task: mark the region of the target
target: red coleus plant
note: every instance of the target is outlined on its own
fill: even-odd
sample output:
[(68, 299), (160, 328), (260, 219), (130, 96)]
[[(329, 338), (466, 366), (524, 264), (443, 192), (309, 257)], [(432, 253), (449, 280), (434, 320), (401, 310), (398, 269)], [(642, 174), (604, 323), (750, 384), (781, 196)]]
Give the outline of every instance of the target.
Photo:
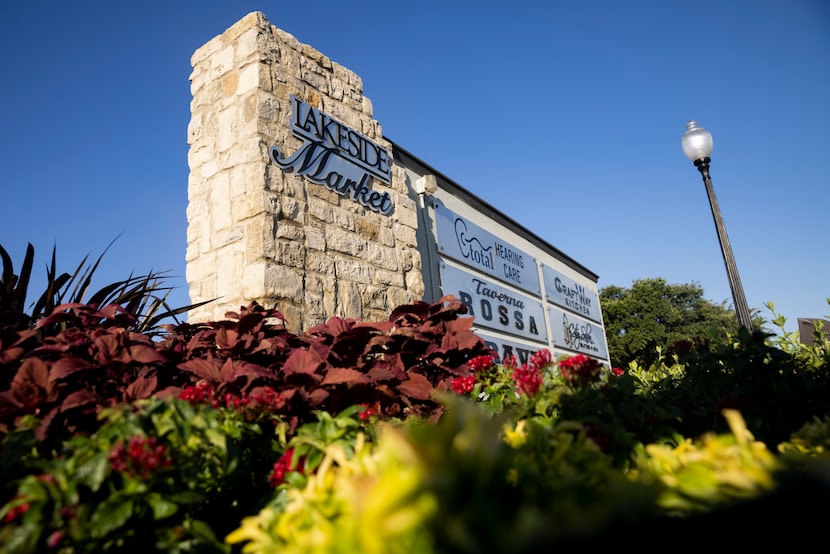
[(458, 317), (466, 313), (464, 305), (452, 297), (444, 297), (434, 304), (419, 302), (397, 308), (385, 322), (363, 322), (353, 319), (333, 318), (296, 336), (285, 330), (281, 313), (252, 303), (238, 314), (227, 314), (238, 320), (195, 325), (180, 325), (172, 329), (172, 338), (161, 348), (182, 360), (177, 367), (214, 386), (217, 393), (249, 393), (267, 387), (277, 392), (286, 404), (288, 413), (303, 416), (316, 409), (335, 413), (355, 404), (370, 404), (378, 414), (389, 417), (415, 415), (439, 415), (441, 407), (432, 396), (436, 390), (449, 390), (452, 378), (469, 374), (467, 361), (489, 351), (482, 339), (472, 332), (472, 318)]
[(0, 429), (7, 432), (18, 425), (22, 416), (33, 416), (37, 420), (36, 435), (41, 441), (53, 433), (62, 437), (94, 428), (98, 408), (148, 397), (158, 391), (159, 373), (168, 360), (157, 351), (152, 341), (143, 334), (129, 331), (135, 319), (118, 305), (111, 305), (99, 309), (93, 305), (72, 303), (57, 306), (52, 313), (35, 324), (36, 339), (24, 343), (32, 348), (23, 350), (19, 346), (29, 334), (29, 330), (17, 331), (18, 339), (3, 343), (0, 370), (4, 375), (5, 390), (0, 390)]
[(373, 323), (335, 317), (299, 335), (287, 332), (282, 314), (253, 303), (223, 321), (165, 326), (167, 333), (158, 340), (134, 331), (134, 317), (119, 305), (99, 306), (79, 303), (62, 304), (36, 323), (35, 329), (0, 329), (0, 435), (22, 424), (23, 415), (35, 418), (37, 439), (62, 439), (74, 434), (94, 431), (100, 408), (154, 396), (178, 395), (194, 385), (205, 385), (204, 401), (210, 403), (223, 399), (259, 398), (269, 393), (292, 428), (306, 420), (315, 409), (336, 413), (354, 404), (368, 404), (379, 417), (438, 416), (442, 410), (433, 393), (450, 389), (453, 378), (469, 376), (468, 360), (490, 353), (483, 340), (472, 332), (472, 317), (463, 317), (467, 308), (453, 297), (445, 297), (434, 303), (419, 302), (397, 308), (387, 321)]

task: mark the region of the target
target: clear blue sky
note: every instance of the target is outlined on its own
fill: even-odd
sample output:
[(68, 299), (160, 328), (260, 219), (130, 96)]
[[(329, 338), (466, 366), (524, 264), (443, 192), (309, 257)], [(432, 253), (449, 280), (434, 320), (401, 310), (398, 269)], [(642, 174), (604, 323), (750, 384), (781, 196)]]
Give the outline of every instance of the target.
[(630, 287), (635, 279), (662, 277), (670, 283), (698, 283), (711, 302), (733, 302), (701, 176), (683, 155), (680, 143), (687, 119), (695, 119), (714, 135), (711, 174), (749, 306), (771, 318), (764, 304), (771, 301), (795, 332), (798, 317), (830, 317), (830, 38), (830, 3), (825, 0), (702, 0), (694, 2), (596, 0), (421, 2), (157, 1), (126, 2), (17, 0), (0, 3), (0, 242), (20, 267), (27, 242), (35, 245), (35, 270), (41, 275), (56, 244), (59, 270), (72, 271), (87, 253), (94, 259), (120, 234), (96, 273), (98, 286), (150, 271), (170, 271), (166, 282), (177, 287), (170, 301), (178, 307), (189, 303), (185, 273), (190, 56), (195, 50), (252, 11), (262, 11), (271, 22), (360, 75), (384, 135), (598, 274), (600, 286)]

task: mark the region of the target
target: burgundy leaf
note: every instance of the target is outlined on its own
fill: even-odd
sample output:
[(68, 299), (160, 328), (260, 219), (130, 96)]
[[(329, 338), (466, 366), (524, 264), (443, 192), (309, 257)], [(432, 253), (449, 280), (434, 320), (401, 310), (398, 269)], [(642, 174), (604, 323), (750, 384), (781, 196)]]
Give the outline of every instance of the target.
[(103, 366), (112, 361), (126, 362), (129, 361), (128, 353), (125, 349), (120, 336), (113, 331), (108, 331), (95, 336), (93, 342), (97, 350), (96, 361)]
[(195, 358), (182, 363), (177, 366), (180, 369), (194, 374), (203, 379), (213, 382), (220, 381), (220, 370), (219, 361), (213, 358), (207, 359)]
[(215, 344), (221, 349), (233, 350), (240, 341), (240, 335), (236, 330), (230, 329), (220, 329), (215, 336)]
[(51, 380), (55, 381), (66, 378), (78, 371), (88, 370), (94, 365), (87, 360), (75, 357), (68, 356), (59, 359), (54, 362), (49, 372), (49, 376)]
[(91, 339), (87, 333), (77, 328), (69, 328), (52, 337), (48, 337), (44, 339), (44, 343), (40, 350), (49, 351), (65, 352), (72, 350), (84, 350), (88, 348), (91, 343)]
[(321, 335), (326, 336), (337, 336), (347, 331), (353, 327), (356, 322), (354, 319), (345, 319), (337, 317), (330, 317), (325, 323), (309, 328), (306, 333), (310, 335), (317, 336)]
[(328, 358), (331, 348), (331, 344), (324, 342), (315, 342), (307, 345), (307, 350), (312, 353), (320, 360), (325, 360)]
[(459, 315), (468, 313), (467, 307), (457, 298), (451, 295), (448, 295), (443, 297), (436, 302), (429, 306), (429, 311), (430, 315), (427, 319), (435, 321), (448, 321), (457, 319)]
[(5, 391), (0, 394), (0, 420), (10, 414), (15, 414), (21, 411), (24, 406), (24, 404), (18, 400), (12, 392), (13, 391)]
[(470, 332), (461, 335), (458, 340), (459, 348), (464, 349), (470, 349), (482, 353), (487, 348), (486, 343), (483, 339), (474, 333)]
[(99, 397), (90, 391), (85, 389), (81, 389), (73, 392), (64, 399), (61, 405), (61, 410), (63, 411), (89, 404), (97, 404), (99, 401)]
[(459, 350), (473, 348), (479, 343), (480, 339), (473, 334), (465, 334), (450, 334), (444, 335), (441, 346), (443, 349), (448, 351), (453, 350)]
[(4, 329), (0, 328), (0, 364), (5, 364), (18, 359), (27, 351), (25, 344), (26, 340), (36, 336), (37, 332), (31, 329), (16, 332), (9, 329)]
[(282, 388), (279, 393), (286, 403), (291, 403), (296, 396), (300, 396), (302, 391), (294, 387), (288, 387), (286, 388)]
[(401, 352), (405, 352), (410, 355), (415, 355), (419, 357), (425, 357), (430, 355), (439, 347), (432, 341), (428, 340), (421, 336), (411, 336), (404, 341), (400, 348)]
[(60, 323), (68, 321), (74, 321), (77, 316), (69, 311), (79, 309), (91, 309), (88, 305), (81, 303), (67, 303), (55, 307), (52, 312), (46, 318), (39, 319), (34, 328), (39, 329), (45, 326), (55, 323)]
[(427, 320), (418, 327), (420, 332), (425, 336), (440, 336), (444, 335), (446, 331), (445, 322), (440, 320)]
[(387, 363), (375, 363), (367, 374), (372, 382), (382, 382), (395, 379), (400, 380), (402, 376), (405, 378), (405, 373), (401, 371), (394, 371), (391, 365)]
[(430, 304), (422, 301), (417, 301), (411, 304), (400, 306), (393, 310), (389, 317), (389, 321), (400, 325), (418, 320), (422, 320), (429, 310)]
[(132, 361), (142, 364), (164, 363), (168, 360), (153, 347), (143, 344), (134, 344), (129, 347), (129, 353)]
[(300, 349), (296, 349), (289, 357), (283, 366), (283, 371), (286, 375), (290, 375), (298, 373), (305, 374), (314, 374), (320, 366), (322, 362), (318, 356), (312, 351)]
[(374, 329), (368, 326), (355, 327), (337, 336), (332, 343), (328, 358), (331, 364), (340, 367), (354, 367), (360, 364), (371, 340), (378, 332)]
[(422, 375), (418, 373), (414, 373), (410, 372), (408, 381), (403, 381), (396, 389), (406, 395), (419, 400), (428, 400), (430, 399), (433, 388), (432, 384)]
[(152, 397), (157, 392), (158, 380), (156, 375), (152, 375), (150, 376), (140, 376), (137, 378), (127, 387), (126, 392), (129, 398), (134, 399), (140, 399)]
[(232, 358), (226, 359), (221, 368), (219, 374), (219, 378), (220, 382), (227, 383), (233, 382), (236, 377), (234, 365), (236, 364)]
[(370, 338), (366, 346), (366, 351), (380, 353), (397, 352), (399, 349), (399, 342), (401, 342), (401, 337), (397, 337), (383, 334), (385, 335), (375, 335)]
[(37, 358), (27, 358), (22, 363), (11, 383), (11, 390), (14, 391), (24, 386), (32, 386), (46, 390), (50, 388), (49, 366), (44, 361)]
[(43, 417), (40, 423), (35, 430), (35, 435), (38, 440), (42, 441), (46, 439), (49, 427), (51, 426), (52, 422), (61, 411), (60, 406), (55, 406)]
[(8, 347), (0, 350), (0, 364), (4, 365), (19, 359), (27, 350), (22, 347)]
[(329, 392), (321, 388), (316, 388), (308, 395), (309, 405), (313, 407), (318, 406), (322, 404), (327, 400), (329, 396)]
[(274, 379), (275, 375), (274, 372), (258, 364), (241, 361), (236, 361), (233, 366), (234, 372), (234, 378), (240, 376), (245, 376), (253, 378), (259, 378)]
[(215, 341), (214, 339), (216, 331), (213, 329), (206, 329), (198, 332), (189, 340), (186, 349), (190, 352), (197, 352), (201, 349), (215, 349)]
[(281, 336), (264, 338), (253, 348), (252, 353), (257, 353), (261, 352), (267, 355), (272, 356), (279, 354), (282, 355), (283, 351), (290, 348), (289, 344), (285, 337)]
[[(368, 373), (373, 380), (379, 380), (396, 379), (402, 381), (407, 379), (406, 366), (403, 361), (400, 354), (396, 354), (382, 361), (377, 362), (373, 364)], [(391, 375), (388, 377), (384, 377), (387, 372)]]
[(169, 398), (177, 398), (181, 392), (182, 388), (178, 386), (169, 386), (162, 389), (156, 391), (152, 396), (162, 399)]
[(117, 304), (110, 304), (97, 311), (100, 315), (108, 319), (119, 321), (126, 327), (135, 323), (136, 319), (131, 313), (121, 306)]
[(261, 326), (261, 324), (265, 316), (263, 313), (247, 313), (239, 319), (237, 326), (239, 333), (244, 334), (249, 333)]
[(371, 380), (363, 373), (354, 369), (342, 368), (330, 368), (327, 373), (321, 385), (328, 385), (345, 384), (349, 385), (360, 384), (368, 384)]
[(462, 333), (471, 329), (474, 322), (474, 317), (463, 317), (448, 321), (444, 323), (448, 333)]

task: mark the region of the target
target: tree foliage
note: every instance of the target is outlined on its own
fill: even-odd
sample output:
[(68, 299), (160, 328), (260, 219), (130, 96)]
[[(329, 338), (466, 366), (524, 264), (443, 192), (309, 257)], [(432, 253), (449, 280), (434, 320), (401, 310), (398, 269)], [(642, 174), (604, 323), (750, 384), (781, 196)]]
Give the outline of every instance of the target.
[(634, 361), (647, 366), (656, 361), (660, 355), (658, 348), (665, 355), (682, 355), (692, 352), (708, 351), (714, 346), (724, 344), (728, 339), (728, 335), (738, 332), (738, 323), (734, 311), (723, 303), (717, 304), (705, 299), (702, 287), (697, 284), (669, 284), (662, 278), (633, 280), (631, 289), (613, 285), (600, 289), (599, 293), (611, 361), (614, 365), (625, 366)]

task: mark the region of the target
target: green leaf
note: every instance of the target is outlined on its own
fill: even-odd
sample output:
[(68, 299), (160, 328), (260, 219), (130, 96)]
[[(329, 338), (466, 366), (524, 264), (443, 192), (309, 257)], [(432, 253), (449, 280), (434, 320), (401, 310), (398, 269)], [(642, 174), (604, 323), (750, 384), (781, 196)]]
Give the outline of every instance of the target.
[(204, 415), (200, 413), (195, 413), (191, 419), (187, 420), (189, 424), (198, 429), (205, 429), (209, 427), (209, 425)]
[(123, 526), (129, 520), (133, 513), (134, 507), (134, 502), (132, 497), (128, 497), (117, 493), (99, 504), (91, 518), (91, 535), (96, 538), (100, 538), (104, 537)]
[(37, 543), (41, 535), (45, 531), (44, 526), (37, 523), (26, 522), (26, 523), (14, 526), (10, 534), (4, 536), (3, 552), (7, 552), (11, 554), (18, 552), (24, 553), (29, 552), (36, 552)]
[(75, 473), (78, 482), (86, 484), (93, 492), (97, 492), (108, 475), (110, 466), (107, 452), (98, 452), (76, 468)]
[(178, 504), (196, 504), (202, 502), (204, 499), (204, 495), (194, 491), (188, 491), (186, 490), (169, 495), (169, 499), (174, 502)]
[(177, 504), (164, 498), (158, 493), (151, 493), (147, 496), (146, 501), (151, 508), (155, 520), (163, 519), (176, 513), (179, 508)]
[(226, 435), (219, 430), (215, 429), (207, 429), (206, 434), (211, 444), (215, 446), (224, 454), (227, 450)]
[(306, 459), (306, 467), (311, 468), (317, 468), (325, 457), (325, 452), (322, 450), (312, 450), (307, 454)]
[(198, 520), (194, 520), (190, 522), (191, 531), (194, 537), (201, 539), (206, 542), (211, 543), (217, 543), (217, 538), (211, 527), (205, 522)]
[(308, 477), (302, 473), (297, 471), (288, 471), (285, 476), (285, 482), (294, 487), (301, 490), (307, 486), (308, 481)]
[(173, 417), (172, 411), (168, 409), (161, 413), (156, 413), (152, 414), (151, 419), (156, 429), (158, 436), (163, 436), (168, 433), (172, 433), (176, 434), (178, 431), (176, 423)]
[(686, 462), (690, 464), (677, 474), (678, 481), (676, 487), (679, 492), (688, 497), (695, 498), (707, 501), (715, 501), (719, 492), (718, 483), (718, 475), (709, 467), (704, 467), (703, 462), (693, 463)]

